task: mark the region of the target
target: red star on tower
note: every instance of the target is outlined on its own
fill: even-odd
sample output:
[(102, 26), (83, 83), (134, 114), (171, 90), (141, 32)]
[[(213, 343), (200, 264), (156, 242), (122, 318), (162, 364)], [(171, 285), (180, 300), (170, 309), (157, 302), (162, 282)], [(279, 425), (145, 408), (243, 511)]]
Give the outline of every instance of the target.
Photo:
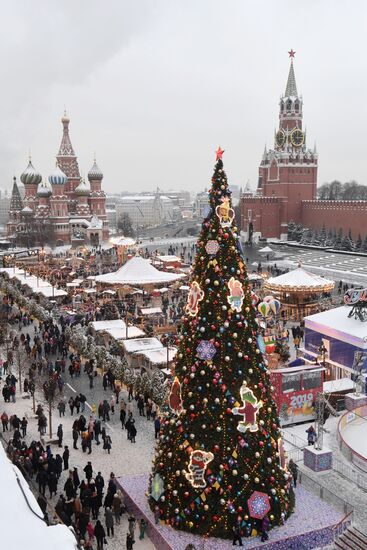
[(219, 146), (216, 152), (216, 160), (221, 159), (222, 159), (222, 156), (224, 152), (225, 151), (221, 149), (220, 146)]
[(288, 52), (290, 58), (294, 58), (295, 57), (295, 53), (297, 53), (292, 49), (289, 51)]

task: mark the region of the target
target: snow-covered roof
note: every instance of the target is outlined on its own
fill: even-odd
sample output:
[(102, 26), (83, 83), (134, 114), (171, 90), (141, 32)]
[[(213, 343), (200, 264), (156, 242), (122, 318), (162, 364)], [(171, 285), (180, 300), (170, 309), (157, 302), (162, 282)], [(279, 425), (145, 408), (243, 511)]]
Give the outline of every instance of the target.
[(95, 289), (87, 288), (88, 289), (83, 289), (82, 292), (88, 294), (92, 294), (96, 293), (96, 290)]
[(141, 311), (142, 315), (147, 315), (158, 314), (162, 313), (162, 309), (159, 307), (153, 307), (151, 308), (141, 308)]
[(349, 390), (353, 390), (355, 386), (355, 383), (349, 378), (343, 378), (341, 379), (326, 381), (323, 384), (323, 391), (327, 393), (338, 392)]
[(33, 292), (36, 294), (42, 294), (44, 297), (49, 298), (54, 298), (62, 296), (67, 296), (67, 292), (61, 289), (59, 289), (55, 287), (53, 289), (51, 286), (49, 287), (33, 288)]
[(289, 289), (296, 290), (309, 290), (318, 291), (331, 290), (335, 285), (334, 281), (321, 277), (320, 276), (305, 270), (301, 267), (276, 277), (269, 278), (265, 283), (265, 287), (271, 290), (285, 290)]
[(362, 322), (352, 317), (348, 317), (351, 308), (347, 306), (342, 306), (333, 309), (305, 317), (304, 319), (306, 328), (347, 343), (362, 349), (367, 349), (367, 322)]
[(126, 331), (126, 324), (124, 328), (119, 328), (115, 327), (107, 329), (104, 331), (116, 340), (123, 340), (131, 338), (137, 338), (144, 337), (145, 335), (144, 331), (139, 328), (135, 326), (128, 326)]
[(163, 348), (163, 344), (155, 337), (149, 338), (141, 338), (130, 340), (125, 340), (123, 345), (127, 353), (135, 353), (150, 350), (155, 350)]
[(109, 289), (104, 291), (101, 293), (103, 294), (116, 295), (116, 291), (114, 291)]
[(188, 291), (190, 290), (190, 286), (188, 285), (181, 285), (179, 288), (179, 290)]
[(77, 550), (76, 538), (67, 527), (61, 524), (49, 526), (41, 519), (43, 515), (39, 506), (25, 479), (17, 468), (7, 458), (4, 448), (0, 444), (0, 485), (1, 489), (0, 502), (0, 515), (3, 527), (1, 535), (1, 548), (17, 549), (38, 550), (42, 548), (56, 550)]
[(250, 281), (253, 280), (258, 280), (262, 279), (262, 276), (260, 274), (256, 273), (250, 273), (249, 272), (248, 277)]
[(269, 246), (266, 246), (258, 251), (261, 253), (270, 253), (274, 252)]
[(116, 320), (111, 320), (95, 321), (91, 322), (90, 325), (96, 332), (101, 331), (105, 331), (109, 329), (116, 328), (122, 329), (126, 326), (125, 325), (124, 321), (120, 319), (114, 319)]
[(80, 284), (84, 282), (84, 279), (78, 278), (76, 278), (72, 280), (72, 283), (76, 283)]
[(161, 256), (157, 256), (157, 259), (163, 262), (182, 262), (182, 259), (179, 257), (175, 255), (159, 255)]
[(150, 261), (145, 259), (140, 256), (134, 256), (115, 272), (105, 274), (96, 277), (96, 281), (113, 285), (142, 285), (172, 282), (183, 277), (183, 274), (176, 274), (163, 272), (158, 270), (151, 265)]
[[(165, 346), (164, 348), (155, 350), (144, 351), (139, 354), (142, 355), (151, 363), (156, 365), (163, 364), (167, 364), (167, 349)], [(170, 347), (168, 351), (168, 360), (169, 362), (173, 360), (177, 353), (177, 348)]]

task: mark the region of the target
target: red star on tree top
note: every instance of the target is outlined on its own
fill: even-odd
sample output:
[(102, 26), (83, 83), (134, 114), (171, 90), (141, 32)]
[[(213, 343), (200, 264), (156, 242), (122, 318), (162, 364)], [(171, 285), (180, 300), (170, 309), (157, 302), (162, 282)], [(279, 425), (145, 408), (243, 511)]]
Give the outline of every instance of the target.
[(221, 159), (222, 159), (222, 156), (224, 152), (225, 151), (221, 149), (220, 146), (219, 146), (216, 152), (216, 160)]
[(290, 58), (294, 58), (295, 57), (295, 53), (297, 53), (292, 49), (289, 51), (288, 52)]

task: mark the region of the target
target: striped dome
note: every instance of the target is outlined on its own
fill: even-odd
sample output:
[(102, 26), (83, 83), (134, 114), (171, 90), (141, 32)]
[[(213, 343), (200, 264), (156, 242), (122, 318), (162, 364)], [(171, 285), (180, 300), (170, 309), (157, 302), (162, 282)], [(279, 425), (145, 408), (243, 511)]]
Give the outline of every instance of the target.
[(31, 184), (37, 185), (41, 182), (42, 178), (41, 174), (37, 171), (35, 169), (30, 159), (27, 167), (20, 177), (21, 182), (25, 185), (33, 185)]
[(96, 160), (94, 160), (94, 163), (88, 173), (88, 177), (89, 181), (94, 180), (100, 180), (103, 178), (103, 174), (96, 162)]
[(48, 178), (49, 183), (52, 185), (64, 185), (67, 181), (67, 177), (62, 171), (58, 165), (56, 163), (56, 167), (55, 169), (50, 175)]

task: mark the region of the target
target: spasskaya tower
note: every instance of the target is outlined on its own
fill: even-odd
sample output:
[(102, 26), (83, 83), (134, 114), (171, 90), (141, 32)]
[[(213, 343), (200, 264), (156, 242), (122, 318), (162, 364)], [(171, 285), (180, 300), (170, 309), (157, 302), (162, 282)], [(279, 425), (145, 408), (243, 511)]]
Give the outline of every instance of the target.
[(317, 174), (317, 164), (318, 160), (316, 150), (307, 147), (306, 134), (303, 124), (303, 98), (298, 94), (294, 68), (294, 57), (295, 53), (292, 49), (289, 53), (290, 59), (290, 67), (285, 92), (280, 98), (279, 107), (279, 125), (274, 136), (274, 145), (272, 149), (265, 148), (259, 169), (258, 187), (255, 196), (247, 189), (241, 199), (241, 225), (245, 240), (252, 240), (260, 237), (285, 239), (287, 235), (287, 225), (289, 221), (301, 224), (302, 218), (302, 201), (316, 199)]

